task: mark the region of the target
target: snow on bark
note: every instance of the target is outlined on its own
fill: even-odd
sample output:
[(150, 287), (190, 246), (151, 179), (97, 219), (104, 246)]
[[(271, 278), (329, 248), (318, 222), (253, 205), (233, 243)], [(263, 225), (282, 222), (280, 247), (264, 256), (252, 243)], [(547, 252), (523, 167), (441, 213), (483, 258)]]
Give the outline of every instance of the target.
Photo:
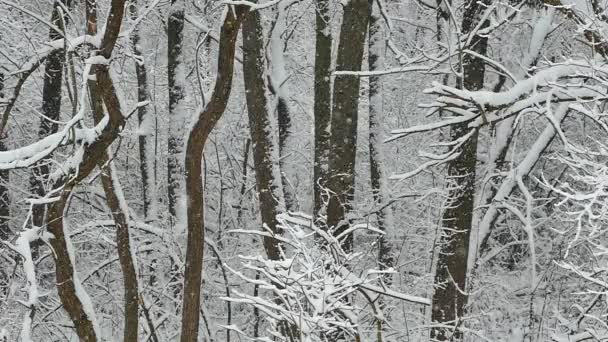
[[(500, 207), (508, 198), (508, 197), (518, 184), (517, 182), (518, 178), (529, 174), (547, 147), (551, 142), (556, 134), (556, 127), (550, 122), (531, 147), (522, 161), (516, 167), (509, 171), (507, 175), (503, 180), (479, 224), (477, 234), (472, 234), (472, 240), (470, 246), (471, 250), (469, 256), (470, 265), (474, 265), (473, 261), (478, 257), (479, 249), (487, 243), (492, 225), (498, 216)], [(553, 115), (557, 122), (561, 122), (566, 115), (569, 109), (569, 104), (561, 104)]]

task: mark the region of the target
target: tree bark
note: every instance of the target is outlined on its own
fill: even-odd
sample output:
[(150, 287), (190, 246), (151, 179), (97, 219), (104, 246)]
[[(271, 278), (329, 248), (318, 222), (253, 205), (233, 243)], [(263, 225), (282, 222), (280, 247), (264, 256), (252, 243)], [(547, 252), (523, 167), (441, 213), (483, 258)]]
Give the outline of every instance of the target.
[(286, 85), (288, 78), (285, 63), (285, 57), (283, 51), (284, 42), (282, 36), (285, 32), (286, 12), (285, 3), (282, 2), (277, 5), (277, 12), (270, 36), (270, 44), (271, 50), (270, 59), (268, 63), (271, 73), (269, 88), (272, 94), (276, 96), (276, 109), (278, 121), (279, 141), (278, 145), (279, 155), (279, 164), (284, 201), (285, 201), (285, 209), (290, 212), (297, 212), (299, 209), (296, 192), (289, 180), (287, 169), (289, 165), (288, 161), (289, 153), (289, 147), (293, 142), (292, 122)]
[(169, 127), (167, 177), (168, 177), (168, 195), (169, 213), (175, 219), (177, 213), (179, 202), (179, 198), (183, 188), (183, 174), (184, 128), (186, 124), (186, 108), (184, 108), (185, 96), (185, 82), (186, 72), (183, 63), (183, 48), (184, 8), (185, 4), (184, 0), (172, 0), (167, 30), (168, 34), (168, 76), (169, 98)]
[[(8, 240), (11, 233), (11, 230), (9, 225), (10, 217), (10, 193), (8, 187), (5, 185), (9, 183), (9, 177), (10, 175), (9, 170), (0, 170), (0, 240), (4, 241)], [(0, 140), (0, 151), (7, 151), (6, 143), (8, 134), (7, 135), (6, 131), (1, 133)], [(0, 73), (0, 98), (4, 98), (4, 73)]]
[[(124, 299), (124, 319), (123, 342), (138, 342), (139, 301), (139, 290), (138, 281), (134, 258), (131, 248), (129, 228), (129, 214), (113, 162), (109, 148), (100, 160), (98, 164), (102, 171), (100, 176), (107, 203), (115, 223), (116, 231), (116, 241), (119, 261), (123, 277)], [(103, 101), (99, 94), (97, 82), (90, 79), (88, 84), (95, 125), (99, 123), (104, 117)], [(97, 35), (96, 14), (96, 0), (88, 0), (86, 12), (88, 16), (86, 21), (92, 25), (87, 27), (87, 33), (91, 35)], [(96, 67), (94, 64), (91, 68), (91, 75), (96, 73)]]
[[(281, 184), (281, 179), (278, 167), (278, 152), (276, 144), (275, 133), (268, 110), (270, 103), (268, 87), (265, 81), (268, 75), (266, 68), (263, 36), (264, 37), (259, 11), (252, 11), (245, 16), (242, 27), (243, 41), (243, 69), (247, 107), (249, 119), (250, 132), (253, 145), (253, 155), (255, 170), (257, 191), (263, 226), (267, 227), (273, 234), (282, 235), (282, 230), (278, 227), (276, 215), (285, 211)], [(278, 240), (272, 237), (264, 236), (264, 247), (269, 260), (281, 260), (280, 244)]]
[[(43, 138), (49, 135), (57, 132), (61, 107), (62, 89), (63, 70), (65, 62), (65, 53), (64, 49), (58, 49), (48, 55), (46, 60), (42, 94), (42, 116), (38, 133), (38, 138)], [(30, 178), (30, 187), (32, 192), (39, 197), (43, 197), (46, 192), (45, 186), (48, 186), (49, 170), (48, 160), (43, 160), (37, 166), (32, 169), (32, 174)], [(46, 204), (34, 204), (32, 207), (32, 222), (34, 226), (39, 227), (43, 226), (46, 208)], [(58, 28), (63, 29), (63, 23), (67, 21), (61, 15), (60, 4), (54, 3), (53, 10), (51, 16), (51, 23)], [(49, 40), (54, 41), (62, 38), (62, 33), (51, 28), (49, 34)], [(67, 0), (60, 0), (64, 6), (71, 7), (73, 1)], [(33, 254), (37, 253), (37, 244), (34, 244)]]
[[(431, 329), (431, 337), (439, 341), (454, 340), (462, 340), (462, 335), (457, 328), (464, 314), (467, 302), (466, 289), (469, 243), (474, 207), (478, 131), (476, 128), (471, 137), (462, 145), (460, 155), (448, 163), (448, 181), (450, 185), (449, 194), (450, 202), (444, 212), (442, 219), (442, 225), (439, 252), (435, 277), (435, 291), (432, 302), (432, 321), (449, 325), (451, 329), (435, 328)], [(472, 91), (482, 89), (484, 85), (485, 69), (485, 63), (482, 58), (464, 54), (462, 62), (463, 79), (457, 79), (459, 87)], [(466, 0), (461, 33), (468, 34), (479, 24), (480, 17), (486, 6), (474, 0)], [(470, 49), (476, 52), (480, 55), (485, 56), (487, 51), (487, 38), (476, 34), (472, 39)], [(452, 140), (460, 139), (470, 132), (468, 122), (452, 126), (450, 134)], [(481, 24), (487, 26), (487, 21)]]
[(316, 0), (316, 27), (314, 91), (314, 140), (313, 193), (313, 220), (318, 220), (322, 212), (326, 198), (324, 195), (327, 183), (330, 129), (331, 111), (331, 64), (332, 58), (331, 54), (332, 46), (332, 41), (330, 19), (329, 0)]
[[(387, 190), (382, 164), (384, 159), (381, 137), (383, 129), (382, 128), (383, 101), (382, 92), (382, 83), (380, 77), (375, 76), (369, 78), (369, 141), (370, 163), (370, 174), (373, 198), (376, 207), (379, 208), (376, 214), (378, 228), (386, 234), (380, 236), (378, 250), (378, 261), (381, 268), (390, 268), (393, 264), (392, 250), (390, 240), (387, 236), (387, 230), (392, 224), (391, 209), (386, 206), (386, 201), (385, 197)], [(373, 71), (380, 70), (382, 66), (382, 41), (381, 20), (379, 14), (380, 10), (376, 4), (372, 9), (369, 22), (368, 55), (369, 71)]]
[[(82, 160), (77, 167), (70, 169), (68, 173), (54, 183), (54, 188), (59, 190), (59, 198), (49, 206), (47, 218), (47, 229), (54, 236), (50, 241), (56, 265), (55, 273), (58, 292), (62, 304), (73, 323), (80, 341), (89, 342), (98, 341), (98, 329), (92, 305), (75, 274), (75, 254), (68, 235), (65, 231), (63, 221), (65, 208), (74, 187), (92, 171), (125, 125), (125, 119), (121, 111), (120, 106), (109, 72), (107, 65), (98, 65), (96, 69), (96, 80), (100, 95), (104, 102), (109, 114), (109, 120), (97, 139), (88, 146), (83, 146)], [(110, 58), (120, 31), (124, 10), (125, 0), (112, 0), (106, 27), (99, 54), (106, 59)]]
[[(157, 215), (156, 182), (156, 164), (154, 156), (154, 140), (155, 136), (154, 125), (154, 119), (148, 111), (148, 106), (140, 106), (138, 110), (139, 135), (138, 140), (139, 147), (140, 169), (142, 184), (142, 193), (144, 217), (146, 222), (151, 222), (155, 220)], [(135, 64), (135, 68), (138, 85), (138, 101), (143, 102), (149, 100), (149, 94), (147, 80), (147, 72), (144, 57), (141, 50), (139, 29), (137, 28), (131, 33), (131, 40)], [(131, 0), (129, 7), (131, 19), (136, 20), (138, 15), (137, 0)]]
[(217, 75), (212, 97), (203, 111), (198, 115), (189, 135), (186, 147), (186, 180), (187, 202), (187, 226), (188, 232), (185, 262), (185, 273), (182, 315), (181, 342), (196, 342), (198, 338), (198, 332), (200, 313), (200, 293), (203, 259), (204, 235), (204, 201), (202, 171), (202, 159), (206, 140), (225, 110), (231, 92), (234, 64), (236, 41), (243, 16), (248, 9), (237, 5), (235, 11), (227, 8), (221, 30), (218, 57)]
[[(332, 157), (329, 162), (331, 173), (329, 180), (330, 197), (327, 212), (327, 226), (334, 229), (334, 235), (339, 235), (348, 228), (347, 214), (352, 208), (352, 201), (354, 196), (356, 147), (357, 143), (357, 129), (360, 77), (348, 75), (340, 75), (335, 77), (334, 83), (332, 112), (331, 117), (331, 133), (330, 144)], [(344, 14), (340, 34), (336, 67), (337, 71), (360, 71), (365, 47), (365, 41), (371, 9), (371, 2), (367, 0), (351, 0), (344, 7)], [(348, 234), (341, 242), (345, 251), (352, 251), (353, 243), (353, 234)]]

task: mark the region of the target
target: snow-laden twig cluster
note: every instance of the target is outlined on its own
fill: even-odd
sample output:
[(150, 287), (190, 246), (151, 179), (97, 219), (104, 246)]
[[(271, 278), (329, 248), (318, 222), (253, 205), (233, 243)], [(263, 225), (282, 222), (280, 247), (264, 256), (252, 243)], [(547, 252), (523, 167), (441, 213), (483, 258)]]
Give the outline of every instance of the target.
[[(362, 258), (361, 253), (347, 253), (341, 248), (339, 239), (328, 232), (311, 225), (310, 217), (302, 214), (281, 214), (278, 219), (284, 232), (283, 237), (273, 236), (283, 243), (283, 258), (279, 260), (270, 260), (259, 255), (251, 256), (240, 256), (242, 264), (239, 268), (228, 267), (236, 276), (249, 283), (258, 285), (261, 291), (259, 297), (234, 290), (232, 297), (223, 299), (233, 302), (251, 305), (262, 313), (263, 318), (270, 326), (269, 335), (279, 338), (286, 336), (280, 331), (287, 326), (295, 332), (298, 339), (305, 342), (331, 340), (331, 336), (349, 336), (353, 338), (362, 335), (360, 317), (362, 313), (361, 306), (371, 305), (377, 321), (381, 322), (383, 318), (381, 310), (377, 307), (376, 299), (382, 295), (417, 304), (429, 305), (430, 301), (425, 298), (401, 293), (391, 290), (384, 285), (383, 277), (395, 271), (369, 269), (361, 273), (355, 273), (353, 269)], [(271, 234), (255, 231), (250, 232), (238, 230), (231, 233)], [(258, 341), (271, 341), (267, 337), (252, 339)], [(228, 327), (237, 332), (242, 332), (237, 326)], [(360, 225), (352, 228), (359, 229)]]

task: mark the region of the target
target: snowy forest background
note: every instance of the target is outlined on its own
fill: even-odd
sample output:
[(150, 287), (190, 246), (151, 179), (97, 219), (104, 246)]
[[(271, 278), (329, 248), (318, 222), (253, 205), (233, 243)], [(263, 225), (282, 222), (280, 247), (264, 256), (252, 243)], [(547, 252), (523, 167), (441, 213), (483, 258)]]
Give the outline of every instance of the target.
[(597, 0), (342, 0), (53, 0), (0, 0), (0, 341), (490, 341), (608, 341), (608, 228), (608, 123), (605, 112), (608, 99), (608, 2)]

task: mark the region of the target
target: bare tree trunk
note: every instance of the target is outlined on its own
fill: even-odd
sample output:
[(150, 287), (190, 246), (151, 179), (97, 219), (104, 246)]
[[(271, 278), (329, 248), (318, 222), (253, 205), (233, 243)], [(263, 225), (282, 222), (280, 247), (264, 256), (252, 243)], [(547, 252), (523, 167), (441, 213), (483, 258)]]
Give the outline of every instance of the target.
[[(151, 222), (155, 220), (157, 215), (156, 182), (155, 175), (156, 166), (154, 152), (154, 119), (148, 111), (148, 106), (140, 106), (138, 110), (139, 135), (138, 139), (139, 147), (140, 169), (142, 184), (143, 207), (145, 222)], [(139, 29), (137, 28), (131, 33), (131, 40), (135, 64), (135, 68), (138, 85), (138, 101), (143, 102), (149, 100), (149, 96), (147, 80), (147, 72), (144, 57), (141, 50)], [(131, 19), (136, 20), (138, 15), (137, 0), (131, 0), (129, 7)]]
[(186, 108), (184, 108), (185, 96), (185, 80), (186, 74), (185, 67), (183, 63), (183, 51), (184, 8), (185, 4), (184, 0), (172, 0), (167, 29), (168, 35), (168, 76), (169, 98), (169, 127), (167, 176), (168, 178), (168, 195), (169, 213), (175, 219), (179, 203), (179, 198), (183, 188), (183, 174), (184, 128), (186, 124)]
[[(285, 210), (281, 185), (281, 179), (278, 168), (278, 151), (276, 145), (275, 132), (268, 110), (270, 103), (268, 87), (265, 81), (268, 75), (266, 68), (263, 38), (264, 34), (258, 11), (252, 11), (246, 15), (242, 25), (243, 43), (243, 70), (250, 130), (253, 147), (253, 158), (256, 171), (256, 184), (262, 220), (262, 224), (275, 234), (282, 235), (276, 216)], [(264, 247), (270, 260), (281, 260), (280, 243), (276, 238), (264, 236)]]
[[(334, 234), (338, 235), (348, 229), (347, 214), (352, 208), (352, 202), (354, 194), (356, 146), (360, 80), (358, 76), (340, 75), (334, 78), (333, 102), (331, 118), (331, 135), (330, 144), (332, 157), (330, 163), (331, 176), (329, 180), (330, 197), (327, 212), (327, 226), (335, 229)], [(360, 71), (365, 47), (365, 41), (371, 9), (371, 3), (366, 0), (351, 0), (344, 7), (344, 14), (340, 34), (336, 67), (337, 71)], [(353, 247), (353, 238), (352, 233), (342, 239), (342, 245), (345, 251), (351, 251)]]
[[(435, 328), (431, 330), (431, 337), (441, 341), (450, 340), (462, 340), (462, 333), (457, 329), (464, 314), (467, 301), (465, 290), (468, 265), (469, 240), (473, 216), (474, 205), (477, 152), (478, 129), (474, 129), (470, 138), (461, 147), (460, 155), (448, 163), (448, 181), (450, 185), (449, 195), (450, 201), (443, 215), (439, 252), (435, 277), (436, 287), (432, 302), (432, 321), (452, 326), (452, 329)], [(482, 58), (464, 54), (462, 62), (463, 79), (457, 79), (459, 87), (469, 90), (478, 90), (484, 87), (485, 64)], [(469, 33), (479, 24), (480, 16), (486, 6), (474, 0), (467, 0), (465, 6), (462, 27), (463, 34)], [(485, 57), (487, 50), (487, 38), (476, 34), (471, 41), (470, 49)], [(451, 126), (451, 139), (455, 140), (463, 137), (471, 132), (467, 123)], [(484, 21), (483, 26), (488, 24)]]
[(248, 9), (237, 5), (235, 11), (226, 9), (224, 22), (221, 29), (218, 56), (217, 76), (213, 95), (203, 111), (199, 114), (189, 135), (186, 147), (186, 180), (187, 202), (187, 224), (188, 232), (185, 262), (185, 273), (182, 318), (181, 342), (196, 342), (198, 338), (198, 333), (200, 313), (200, 294), (203, 260), (204, 234), (204, 201), (202, 171), (202, 160), (206, 140), (225, 110), (228, 101), (232, 86), (236, 40), (242, 19)]
[(286, 209), (290, 212), (295, 212), (299, 210), (299, 207), (295, 190), (289, 181), (287, 170), (288, 166), (289, 147), (292, 143), (292, 123), (286, 84), (288, 79), (285, 63), (285, 57), (283, 52), (284, 42), (282, 36), (285, 32), (286, 11), (285, 8), (286, 4), (282, 2), (277, 5), (277, 12), (270, 36), (271, 57), (267, 64), (268, 64), (271, 70), (271, 74), (269, 88), (276, 97), (276, 108), (278, 120), (279, 142), (279, 164), (281, 176), (283, 193)]
[[(8, 170), (0, 170), (0, 240), (8, 240), (11, 230), (9, 225), (10, 217), (10, 195), (8, 187), (6, 186), (9, 182), (9, 176), (10, 174)], [(0, 137), (0, 151), (7, 151), (6, 143), (7, 139), (7, 134), (5, 130)], [(0, 73), (0, 98), (4, 98), (4, 73)]]
[[(378, 261), (381, 268), (387, 268), (392, 267), (393, 263), (392, 249), (389, 238), (386, 236), (387, 230), (392, 224), (391, 209), (387, 206), (385, 197), (387, 190), (382, 164), (384, 159), (381, 137), (382, 133), (382, 121), (383, 108), (382, 85), (380, 77), (369, 77), (369, 140), (370, 162), (370, 172), (372, 191), (375, 205), (378, 209), (376, 213), (378, 228), (386, 234), (379, 237)], [(379, 14), (379, 9), (376, 4), (372, 9), (369, 22), (368, 54), (369, 71), (375, 71), (381, 69), (382, 65), (382, 41), (381, 22)]]
[(313, 189), (314, 193), (313, 202), (313, 219), (318, 220), (324, 205), (324, 188), (327, 184), (328, 163), (330, 134), (331, 106), (331, 59), (332, 42), (329, 5), (329, 0), (316, 0), (316, 32), (315, 55), (314, 98), (314, 118), (315, 124), (314, 131), (314, 155), (313, 178)]
[[(62, 48), (50, 53), (46, 60), (42, 94), (42, 116), (38, 133), (39, 138), (43, 138), (49, 135), (57, 132), (61, 106), (63, 70), (65, 61), (64, 56), (65, 52)], [(37, 166), (32, 169), (32, 174), (30, 178), (30, 182), (31, 192), (42, 198), (46, 194), (45, 186), (48, 186), (49, 170), (48, 160), (43, 160)], [(32, 207), (32, 222), (34, 226), (39, 227), (43, 225), (46, 208), (46, 204), (34, 204)], [(51, 23), (56, 27), (62, 29), (65, 18), (61, 18), (62, 12), (58, 3), (54, 3), (53, 10), (51, 16)], [(62, 38), (62, 34), (51, 27), (49, 35), (49, 40), (54, 41)], [(64, 6), (71, 7), (72, 0), (60, 0)], [(37, 254), (37, 243), (34, 243), (33, 253)]]
[[(93, 170), (101, 158), (106, 154), (109, 147), (125, 124), (125, 117), (121, 111), (120, 106), (109, 72), (107, 65), (97, 65), (96, 70), (96, 80), (98, 88), (109, 114), (109, 121), (96, 140), (83, 148), (82, 159), (78, 166), (67, 171), (70, 172), (56, 182), (54, 188), (59, 190), (59, 199), (49, 206), (47, 218), (47, 229), (54, 237), (49, 241), (53, 249), (56, 266), (55, 270), (58, 293), (62, 304), (73, 323), (80, 341), (91, 342), (97, 341), (99, 328), (95, 320), (95, 315), (92, 304), (81, 285), (75, 273), (75, 254), (68, 235), (65, 231), (63, 221), (65, 208), (73, 188)], [(99, 55), (106, 59), (110, 58), (120, 31), (124, 12), (125, 0), (112, 0), (109, 14), (100, 50)]]
[[(133, 253), (132, 254), (128, 222), (129, 218), (128, 208), (114, 167), (110, 150), (108, 149), (105, 154), (99, 161), (99, 166), (102, 170), (101, 179), (107, 202), (114, 220), (116, 229), (116, 241), (119, 260), (123, 276), (124, 298), (124, 319), (123, 342), (138, 342), (139, 302), (139, 288)], [(104, 117), (103, 101), (99, 94), (97, 82), (90, 79), (88, 83), (95, 125), (99, 123)], [(88, 0), (86, 12), (88, 16), (87, 21), (91, 25), (87, 27), (87, 33), (91, 35), (97, 35), (96, 14), (96, 0)], [(96, 67), (92, 65), (91, 74), (96, 73)]]

